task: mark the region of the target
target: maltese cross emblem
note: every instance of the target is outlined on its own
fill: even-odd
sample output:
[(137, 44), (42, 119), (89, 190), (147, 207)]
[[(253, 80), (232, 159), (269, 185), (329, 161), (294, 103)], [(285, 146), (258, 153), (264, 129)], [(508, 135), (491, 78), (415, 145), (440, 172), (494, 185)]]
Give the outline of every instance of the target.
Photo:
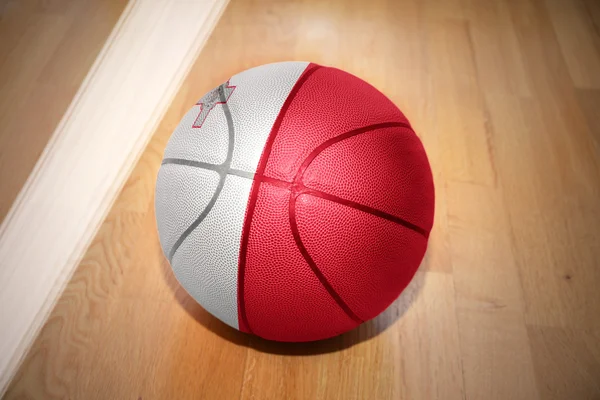
[(230, 86), (228, 81), (214, 89), (208, 93), (195, 104), (200, 106), (200, 111), (191, 128), (200, 128), (206, 119), (211, 110), (218, 104), (225, 104), (237, 86)]

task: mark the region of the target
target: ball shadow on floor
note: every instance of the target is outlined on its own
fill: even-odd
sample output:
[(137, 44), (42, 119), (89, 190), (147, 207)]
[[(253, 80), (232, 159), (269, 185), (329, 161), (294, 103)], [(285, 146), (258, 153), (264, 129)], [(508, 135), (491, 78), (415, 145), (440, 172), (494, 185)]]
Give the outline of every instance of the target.
[(425, 272), (417, 272), (412, 281), (399, 297), (385, 311), (375, 318), (364, 323), (350, 331), (335, 337), (314, 342), (294, 343), (272, 341), (238, 331), (222, 322), (201, 307), (179, 284), (175, 278), (167, 260), (163, 258), (161, 264), (164, 276), (176, 300), (192, 318), (215, 334), (226, 340), (235, 344), (245, 346), (261, 352), (284, 355), (312, 355), (329, 353), (343, 350), (376, 337), (385, 331), (403, 316), (417, 298), (424, 284)]

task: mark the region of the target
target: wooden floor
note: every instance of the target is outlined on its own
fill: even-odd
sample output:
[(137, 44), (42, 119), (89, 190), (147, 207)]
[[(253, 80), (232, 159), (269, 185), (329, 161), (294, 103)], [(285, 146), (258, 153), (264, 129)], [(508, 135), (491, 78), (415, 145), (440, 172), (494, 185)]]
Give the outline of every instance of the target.
[[(600, 91), (600, 3), (594, 0), (325, 0), (233, 0), (224, 15), (9, 388), (6, 398), (13, 399), (450, 399), (600, 399)], [(372, 83), (392, 99), (410, 119), (427, 149), (436, 182), (436, 220), (425, 260), (412, 284), (385, 313), (348, 334), (322, 342), (302, 345), (272, 343), (237, 332), (207, 314), (177, 284), (159, 247), (153, 205), (154, 183), (167, 139), (181, 117), (204, 93), (245, 68), (279, 60), (305, 60), (340, 67)]]
[(3, 221), (62, 117), (125, 7), (127, 0), (98, 1), (94, 0), (56, 0), (46, 1), (24, 0), (0, 0), (0, 203), (0, 224)]

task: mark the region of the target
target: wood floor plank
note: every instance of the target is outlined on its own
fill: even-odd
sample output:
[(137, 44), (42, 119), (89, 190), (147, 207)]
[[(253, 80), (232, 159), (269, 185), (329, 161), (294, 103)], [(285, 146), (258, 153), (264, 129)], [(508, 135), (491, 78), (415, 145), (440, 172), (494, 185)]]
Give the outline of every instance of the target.
[(588, 32), (596, 39), (595, 43), (598, 45), (600, 41), (599, 32), (600, 34), (600, 3), (594, 0), (582, 0), (585, 8), (585, 12), (591, 20), (592, 24), (591, 29), (592, 27), (592, 32)]
[[(53, 312), (38, 336), (20, 370), (28, 373), (18, 373), (7, 393), (7, 397), (56, 398), (81, 398), (82, 391), (81, 387), (91, 380), (99, 347), (99, 343), (110, 317), (110, 311), (116, 295), (115, 288), (122, 280), (121, 265), (126, 265), (135, 254), (129, 251), (137, 239), (144, 215), (125, 211), (111, 214), (106, 220), (86, 256), (56, 305)], [(119, 242), (118, 246), (110, 245)]]
[(413, 315), (400, 320), (396, 337), (399, 342), (394, 348), (395, 363), (402, 359), (405, 369), (401, 383), (407, 398), (450, 399), (464, 399), (464, 389), (456, 314), (454, 282), (449, 274), (432, 272), (426, 274), (421, 284), (422, 288), (413, 304), (405, 315)]
[(600, 89), (600, 48), (596, 46), (600, 43), (599, 38), (589, 33), (594, 31), (594, 23), (584, 1), (584, 0), (567, 1), (563, 0), (545, 0), (549, 15), (572, 79), (576, 88), (587, 89)]
[(461, 0), (424, 0), (423, 4), (426, 10), (428, 17), (434, 20), (441, 21), (446, 21), (453, 20), (458, 22), (466, 19), (465, 10), (463, 7)]
[(441, 151), (443, 179), (452, 180), (492, 186), (496, 185), (496, 175), (489, 148), (489, 129), (486, 125), (486, 113), (478, 85), (468, 25), (463, 21), (438, 21), (432, 20), (428, 26), (429, 37), (428, 46), (431, 59), (443, 59), (444, 63), (434, 63), (430, 66), (433, 86), (432, 100), (435, 104), (436, 112), (439, 151)]
[(542, 398), (550, 400), (574, 399), (591, 400), (600, 398), (600, 347), (598, 339), (598, 332), (582, 331), (575, 329), (536, 326), (528, 328), (533, 356), (536, 366), (538, 385)]
[(600, 112), (598, 112), (598, 106), (600, 103), (600, 90), (577, 90), (577, 98), (581, 109), (587, 122), (587, 126), (592, 138), (597, 154), (600, 154)]
[(471, 43), (477, 78), (480, 88), (484, 94), (512, 94), (525, 97), (532, 96), (516, 33), (511, 18), (509, 8), (506, 3), (501, 1), (491, 2), (479, 0), (462, 0), (468, 22), (468, 32)]
[[(591, 182), (600, 182), (598, 155), (579, 104), (547, 14), (539, 1), (529, 0), (511, 4), (511, 12), (527, 68), (535, 99), (521, 100), (515, 109), (495, 118), (499, 124), (504, 124), (503, 135), (496, 135), (500, 148), (507, 148), (508, 143), (520, 143), (501, 155), (506, 187), (507, 204), (515, 237), (516, 255), (522, 272), (521, 276), (527, 305), (527, 321), (532, 324), (567, 327), (597, 327), (600, 321), (588, 316), (600, 313), (600, 298), (595, 295), (595, 282), (599, 281), (597, 262), (600, 249), (590, 238), (597, 237), (600, 220), (600, 211), (597, 206), (600, 195), (600, 186)], [(526, 127), (527, 135), (520, 135), (510, 123), (510, 118), (517, 116), (522, 109), (522, 122)], [(513, 178), (518, 173), (521, 179)]]
[(598, 310), (597, 298), (592, 294), (598, 278), (596, 274), (596, 255), (599, 249), (589, 238), (597, 236), (598, 209), (591, 204), (598, 197), (597, 186), (583, 184), (585, 180), (575, 168), (564, 169), (566, 156), (576, 157), (548, 137), (549, 128), (540, 118), (538, 105), (512, 97), (496, 97), (488, 99), (495, 105), (490, 107), (494, 128), (494, 145), (504, 191), (504, 199), (510, 220), (514, 249), (524, 293), (527, 323), (554, 326), (596, 326), (599, 320), (588, 317)]
[[(480, 399), (539, 399), (525, 322), (523, 297), (518, 268), (512, 250), (512, 241), (501, 190), (472, 184), (450, 181), (447, 185), (449, 232), (452, 255), (457, 310), (466, 398)], [(503, 378), (497, 379), (500, 374)]]

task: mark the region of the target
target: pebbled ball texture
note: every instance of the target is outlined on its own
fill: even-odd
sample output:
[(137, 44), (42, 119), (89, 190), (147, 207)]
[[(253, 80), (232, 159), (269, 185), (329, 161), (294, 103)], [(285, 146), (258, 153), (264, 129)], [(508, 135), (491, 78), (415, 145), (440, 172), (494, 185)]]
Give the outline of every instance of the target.
[(429, 163), (422, 145), (405, 116), (386, 96), (364, 81), (341, 70), (303, 62), (287, 62), (264, 65), (241, 72), (203, 97), (181, 121), (169, 142), (157, 180), (156, 211), (160, 242), (180, 284), (208, 311), (227, 324), (242, 331), (277, 341), (311, 341), (339, 335), (380, 314), (395, 300), (412, 279), (423, 258), (434, 217), (434, 187)]

